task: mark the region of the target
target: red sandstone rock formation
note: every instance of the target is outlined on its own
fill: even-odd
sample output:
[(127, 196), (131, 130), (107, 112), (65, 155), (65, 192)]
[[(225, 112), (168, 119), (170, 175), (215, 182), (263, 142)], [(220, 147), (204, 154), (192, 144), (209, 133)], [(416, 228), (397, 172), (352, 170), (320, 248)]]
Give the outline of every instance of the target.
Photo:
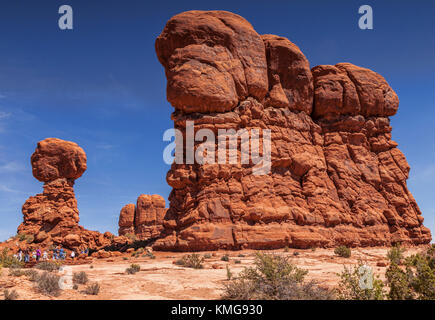
[(18, 228), (18, 234), (34, 235), (34, 242), (42, 246), (51, 244), (64, 246), (71, 249), (102, 247), (111, 244), (114, 236), (108, 232), (103, 234), (85, 229), (79, 225), (79, 214), (73, 187), (75, 179), (79, 178), (86, 169), (86, 153), (75, 143), (54, 138), (49, 138), (39, 142), (31, 160), (34, 177), (44, 183), (44, 189), (43, 193), (31, 197), (24, 203), (22, 210), (24, 221)]
[[(406, 184), (410, 167), (392, 139), (389, 118), (397, 112), (399, 99), (384, 78), (375, 72), (346, 63), (330, 66), (318, 66), (310, 70), (309, 63), (298, 47), (285, 38), (272, 35), (260, 36), (246, 20), (235, 14), (219, 11), (190, 11), (175, 16), (169, 20), (156, 42), (156, 51), (167, 77), (167, 99), (176, 108), (172, 116), (175, 128), (185, 132), (186, 120), (195, 121), (195, 132), (206, 127), (216, 133), (218, 129), (264, 128), (272, 130), (272, 169), (268, 175), (252, 175), (252, 164), (173, 164), (166, 179), (173, 188), (169, 198), (170, 206), (163, 220), (164, 231), (154, 245), (156, 249), (186, 251), (225, 248), (261, 248), (331, 246), (342, 244), (353, 246), (389, 245), (394, 242), (417, 244), (430, 242), (431, 232), (422, 225), (423, 217)], [(123, 210), (121, 228), (132, 228), (131, 208)], [(149, 219), (136, 218), (135, 223)]]
[(164, 229), (162, 223), (167, 210), (165, 207), (165, 201), (160, 195), (147, 195), (143, 194), (138, 197), (136, 206), (133, 204), (128, 204), (123, 207), (120, 213), (119, 222), (119, 235), (123, 235), (134, 234), (141, 240), (158, 238)]

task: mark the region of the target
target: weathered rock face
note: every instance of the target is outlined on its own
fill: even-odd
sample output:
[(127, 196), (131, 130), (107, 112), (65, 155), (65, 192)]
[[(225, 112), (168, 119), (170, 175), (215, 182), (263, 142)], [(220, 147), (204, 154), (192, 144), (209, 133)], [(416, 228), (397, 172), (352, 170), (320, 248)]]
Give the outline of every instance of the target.
[(79, 213), (73, 187), (75, 179), (79, 178), (86, 169), (86, 153), (75, 143), (54, 138), (49, 138), (39, 142), (35, 151), (31, 158), (33, 174), (37, 179), (44, 182), (44, 188), (43, 193), (31, 197), (24, 203), (22, 210), (24, 221), (18, 228), (18, 234), (34, 235), (34, 242), (42, 246), (51, 244), (64, 246), (71, 249), (80, 248), (94, 248), (109, 245), (114, 237), (109, 233), (101, 234), (95, 231), (89, 231), (79, 225)]
[[(225, 248), (261, 248), (329, 246), (344, 244), (352, 246), (388, 245), (395, 242), (417, 244), (430, 242), (431, 232), (422, 225), (423, 217), (406, 184), (410, 167), (392, 139), (389, 118), (397, 112), (399, 99), (384, 78), (375, 72), (346, 63), (329, 66), (318, 66), (310, 70), (309, 63), (298, 47), (285, 38), (272, 35), (259, 36), (249, 23), (238, 15), (220, 11), (191, 11), (177, 15), (170, 19), (156, 42), (157, 55), (166, 72), (168, 101), (176, 108), (173, 114), (174, 126), (186, 135), (186, 120), (194, 121), (195, 131), (210, 129), (217, 133), (219, 129), (271, 129), (271, 172), (266, 175), (253, 175), (252, 164), (173, 164), (166, 179), (173, 188), (169, 198), (170, 206), (163, 220), (164, 229), (153, 247), (165, 250), (197, 250)], [(202, 143), (195, 144), (196, 151)]]
[(124, 235), (133, 234), (137, 236), (137, 238), (141, 240), (158, 238), (164, 229), (162, 223), (167, 210), (165, 207), (165, 202), (164, 198), (158, 195), (147, 195), (143, 194), (138, 197), (136, 206), (133, 204), (126, 204), (121, 210), (119, 220), (119, 235)]

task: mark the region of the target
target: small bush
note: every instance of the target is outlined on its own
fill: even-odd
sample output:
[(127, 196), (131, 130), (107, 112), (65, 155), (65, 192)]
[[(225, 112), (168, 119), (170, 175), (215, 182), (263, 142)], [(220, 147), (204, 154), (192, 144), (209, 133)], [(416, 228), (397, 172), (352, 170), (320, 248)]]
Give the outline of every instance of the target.
[[(384, 300), (385, 296), (384, 290), (384, 286), (381, 280), (373, 278), (373, 274), (365, 275), (362, 271), (365, 269), (359, 269), (364, 265), (360, 260), (357, 265), (353, 267), (349, 267), (345, 266), (343, 272), (339, 275), (341, 279), (337, 289), (338, 294), (338, 298), (342, 300)], [(372, 287), (367, 286), (365, 289), (362, 283), (367, 283), (363, 280), (367, 280), (372, 283)], [(365, 278), (363, 278), (363, 274)]]
[(235, 260), (234, 263), (237, 264), (241, 264), (241, 260)]
[(238, 257), (245, 257), (245, 255), (243, 254), (239, 254)]
[(211, 259), (212, 258), (211, 254), (208, 253), (203, 255), (204, 259)]
[(32, 235), (22, 234), (18, 234), (14, 237), (18, 240), (21, 241), (25, 241), (29, 244), (33, 242), (34, 240), (34, 236)]
[(131, 264), (129, 268), (126, 269), (126, 273), (129, 274), (134, 274), (140, 271), (140, 265), (136, 264)]
[(197, 254), (191, 254), (183, 256), (181, 259), (180, 259), (175, 262), (178, 265), (191, 268), (198, 269), (202, 269), (203, 267), (204, 258)]
[(233, 276), (233, 275), (228, 265), (226, 265), (227, 279), (227, 280), (231, 280)]
[(284, 248), (284, 252), (289, 252), (289, 247), (287, 246), (285, 247)]
[(339, 256), (342, 257), (347, 258), (351, 257), (351, 249), (345, 246), (340, 246), (336, 248), (335, 247), (334, 253)]
[(11, 290), (10, 292), (7, 288), (5, 291), (4, 289), (4, 300), (16, 300), (20, 297), (19, 296), (16, 290)]
[(293, 256), (299, 256), (300, 253), (298, 251), (294, 251), (293, 254)]
[(19, 261), (19, 260), (12, 255), (9, 255), (8, 253), (9, 249), (5, 247), (0, 255), (0, 265), (6, 268), (20, 268), (24, 266), (24, 263)]
[(25, 273), (22, 269), (16, 268), (11, 268), (9, 271), (9, 276), (20, 277), (24, 275), (25, 275)]
[(128, 260), (128, 257), (123, 257), (123, 259), (124, 261)]
[(435, 256), (431, 246), (425, 253), (419, 253), (406, 258), (404, 262), (405, 267), (402, 269), (394, 262), (399, 260), (390, 259), (391, 263), (386, 272), (387, 283), (390, 288), (388, 295), (390, 299), (395, 300), (415, 299), (424, 300), (435, 300)]
[(32, 269), (28, 270), (27, 269), (24, 273), (26, 277), (27, 276), (30, 281), (34, 282), (38, 280), (39, 278), (39, 274), (36, 270)]
[(83, 271), (79, 272), (74, 272), (73, 275), (73, 283), (76, 284), (85, 284), (87, 283), (89, 279), (88, 280), (88, 275)]
[(90, 284), (86, 287), (85, 292), (86, 294), (91, 295), (98, 295), (100, 290), (100, 286), (99, 283), (95, 282), (95, 283)]
[(154, 254), (151, 252), (147, 252), (146, 255), (148, 257), (151, 259), (155, 259), (156, 258)]
[(404, 257), (405, 249), (401, 248), (400, 244), (396, 244), (389, 250), (387, 254), (387, 258), (389, 259), (390, 263), (394, 264), (399, 265), (401, 264)]
[(73, 290), (78, 290), (78, 285), (76, 284), (73, 285)]
[(254, 267), (247, 267), (239, 274), (239, 279), (231, 281), (229, 284), (225, 285), (224, 292), (222, 298), (228, 300), (313, 300), (332, 299), (334, 295), (328, 290), (320, 287), (314, 282), (305, 282), (304, 278), (308, 271), (298, 268), (289, 262), (287, 258), (269, 254), (257, 253), (254, 262)]
[(37, 282), (37, 286), (40, 291), (44, 294), (51, 296), (57, 296), (59, 295), (61, 290), (59, 286), (59, 281), (60, 277), (56, 275), (49, 272), (45, 272), (38, 278)]
[(44, 261), (39, 263), (34, 267), (40, 270), (42, 270), (50, 272), (58, 271), (59, 270), (61, 265), (58, 263), (48, 261)]
[(130, 240), (134, 242), (135, 241), (137, 241), (137, 239), (136, 235), (131, 233), (127, 233), (125, 236)]
[(229, 256), (226, 254), (221, 257), (221, 261), (225, 261), (228, 262), (229, 260)]

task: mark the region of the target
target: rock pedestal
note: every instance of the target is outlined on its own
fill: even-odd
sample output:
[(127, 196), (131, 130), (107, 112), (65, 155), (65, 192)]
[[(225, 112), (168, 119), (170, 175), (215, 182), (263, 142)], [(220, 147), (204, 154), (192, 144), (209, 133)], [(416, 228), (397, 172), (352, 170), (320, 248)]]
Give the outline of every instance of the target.
[(86, 153), (75, 143), (54, 138), (49, 138), (39, 142), (35, 151), (31, 158), (32, 169), (34, 177), (44, 183), (43, 193), (30, 197), (22, 206), (23, 222), (18, 228), (18, 234), (34, 235), (33, 242), (41, 246), (60, 245), (70, 249), (93, 248), (109, 245), (113, 239), (113, 235), (107, 232), (103, 234), (96, 231), (89, 231), (79, 225), (79, 213), (73, 187), (75, 179), (79, 178), (86, 170)]

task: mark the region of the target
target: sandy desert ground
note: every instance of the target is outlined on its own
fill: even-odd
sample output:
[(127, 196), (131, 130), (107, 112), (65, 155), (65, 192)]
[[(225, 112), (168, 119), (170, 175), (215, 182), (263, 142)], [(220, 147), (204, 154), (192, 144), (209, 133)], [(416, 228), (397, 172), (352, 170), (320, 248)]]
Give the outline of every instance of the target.
[[(72, 272), (85, 271), (88, 275), (91, 282), (97, 282), (101, 285), (100, 293), (96, 296), (84, 294), (85, 285), (80, 285), (77, 290), (71, 289), (63, 290), (59, 297), (52, 297), (41, 294), (35, 287), (35, 283), (28, 280), (26, 276), (16, 277), (9, 275), (8, 269), (3, 268), (0, 278), (0, 295), (2, 299), (4, 289), (15, 289), (19, 295), (19, 299), (53, 299), (68, 300), (81, 299), (85, 300), (98, 299), (128, 299), (132, 300), (143, 299), (147, 300), (160, 299), (219, 299), (224, 285), (227, 281), (227, 265), (235, 276), (246, 266), (251, 265), (256, 251), (250, 250), (238, 251), (200, 252), (201, 256), (208, 253), (212, 257), (205, 260), (203, 269), (193, 269), (174, 265), (174, 261), (182, 257), (186, 253), (160, 252), (155, 252), (155, 259), (141, 256), (137, 258), (129, 255), (105, 259), (95, 259), (79, 265), (71, 265)], [(336, 274), (343, 270), (343, 266), (355, 264), (361, 259), (369, 264), (373, 269), (375, 275), (383, 275), (386, 267), (379, 266), (387, 262), (386, 257), (389, 248), (363, 248), (353, 249), (351, 258), (343, 258), (335, 255), (333, 249), (319, 249), (311, 250), (284, 249), (267, 251), (282, 255), (287, 255), (296, 265), (309, 271), (306, 279), (314, 279), (320, 284), (331, 288), (337, 285), (340, 277)], [(133, 263), (141, 265), (140, 272), (130, 276), (124, 271)], [(406, 255), (422, 251), (423, 247), (407, 248)], [(221, 257), (226, 254), (230, 256), (229, 262), (222, 261)]]

